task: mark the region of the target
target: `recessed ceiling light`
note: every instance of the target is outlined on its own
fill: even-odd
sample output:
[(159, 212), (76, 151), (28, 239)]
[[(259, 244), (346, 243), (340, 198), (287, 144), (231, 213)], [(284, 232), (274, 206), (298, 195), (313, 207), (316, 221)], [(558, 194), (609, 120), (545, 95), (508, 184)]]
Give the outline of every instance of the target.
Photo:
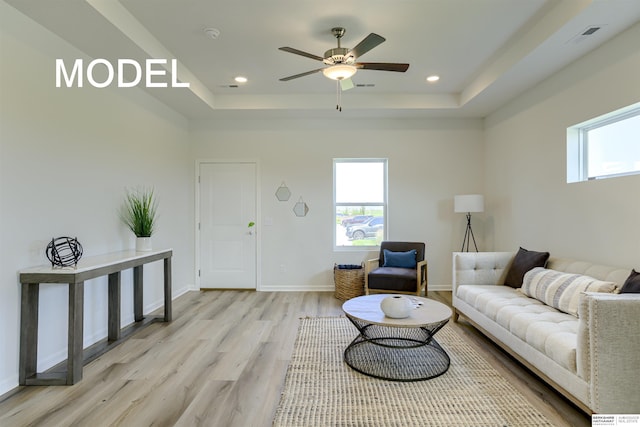
[(245, 77), (241, 76), (236, 76), (234, 80), (239, 83), (245, 83), (249, 80)]
[(426, 78), (427, 82), (433, 83), (438, 81), (441, 78), (437, 75), (431, 75)]

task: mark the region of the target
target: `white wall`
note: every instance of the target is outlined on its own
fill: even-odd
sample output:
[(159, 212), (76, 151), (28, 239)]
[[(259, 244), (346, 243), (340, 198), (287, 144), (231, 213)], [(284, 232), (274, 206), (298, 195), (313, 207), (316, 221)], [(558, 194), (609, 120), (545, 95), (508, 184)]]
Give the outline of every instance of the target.
[[(333, 157), (363, 157), (388, 158), (389, 190), (388, 239), (393, 240), (412, 240), (426, 242), (430, 288), (451, 288), (451, 252), (460, 248), (466, 222), (463, 215), (453, 213), (453, 195), (473, 193), (483, 190), (482, 155), (483, 151), (482, 124), (480, 120), (433, 119), (429, 120), (366, 120), (343, 119), (339, 117), (329, 120), (242, 120), (213, 121), (193, 123), (191, 133), (194, 157), (201, 160), (213, 159), (220, 160), (256, 159), (260, 162), (261, 218), (257, 223), (261, 239), (261, 290), (333, 289), (333, 263), (358, 263), (377, 254), (360, 251), (350, 253), (333, 251), (332, 208), (333, 186)], [(306, 217), (296, 217), (291, 209), (301, 195), (311, 210)], [(274, 195), (283, 180), (293, 194), (289, 202), (279, 202)], [(263, 226), (264, 218), (272, 218), (273, 226)], [(481, 240), (483, 231), (479, 228), (477, 237)]]
[(566, 184), (566, 127), (640, 101), (640, 23), (610, 42), (574, 63), (490, 116), (486, 121), (486, 188), (488, 194), (485, 231), (495, 239), (488, 243), (490, 249), (516, 250), (519, 245), (529, 249), (550, 251), (552, 256), (572, 257), (606, 264), (640, 268), (640, 175), (570, 184)]
[[(173, 278), (175, 296), (193, 284), (193, 166), (188, 146), (188, 122), (138, 89), (55, 89), (54, 58), (83, 58), (81, 53), (0, 1), (0, 317), (0, 394), (17, 387), (20, 319), (20, 286), (17, 273), (19, 269), (47, 263), (44, 250), (50, 238), (67, 235), (79, 237), (86, 256), (132, 248), (134, 244), (133, 236), (119, 221), (117, 212), (126, 188), (141, 185), (154, 186), (160, 203), (158, 232), (154, 237), (154, 247), (174, 247)], [(39, 366), (43, 369), (66, 358), (67, 310), (67, 288), (60, 285), (42, 285), (40, 301)], [(85, 283), (85, 346), (106, 336), (106, 277)], [(150, 309), (162, 303), (162, 262), (145, 267), (145, 308)], [(123, 323), (132, 322), (131, 273), (123, 273)]]

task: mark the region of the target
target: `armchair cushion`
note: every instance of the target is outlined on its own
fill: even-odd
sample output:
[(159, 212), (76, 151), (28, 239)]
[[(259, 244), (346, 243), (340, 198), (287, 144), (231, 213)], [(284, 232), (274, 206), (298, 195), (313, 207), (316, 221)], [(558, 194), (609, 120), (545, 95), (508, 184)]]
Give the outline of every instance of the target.
[(405, 252), (394, 252), (384, 248), (384, 265), (381, 267), (397, 267), (411, 269), (415, 269), (417, 264), (416, 257), (417, 250), (413, 249)]
[(418, 242), (407, 242), (387, 241), (383, 241), (380, 246), (379, 261), (379, 266), (385, 266), (385, 250), (393, 252), (404, 252), (412, 250), (416, 250), (416, 254), (415, 258), (417, 262), (423, 261), (425, 258), (425, 244)]
[[(365, 264), (365, 294), (372, 292), (421, 294), (422, 289), (427, 290), (427, 264), (425, 258), (425, 244), (421, 242), (387, 241), (383, 241), (380, 245), (379, 258), (368, 260)], [(404, 268), (410, 264), (411, 268)]]
[(371, 271), (368, 276), (368, 287), (371, 289), (382, 289), (391, 291), (416, 292), (416, 269), (393, 267), (380, 267)]

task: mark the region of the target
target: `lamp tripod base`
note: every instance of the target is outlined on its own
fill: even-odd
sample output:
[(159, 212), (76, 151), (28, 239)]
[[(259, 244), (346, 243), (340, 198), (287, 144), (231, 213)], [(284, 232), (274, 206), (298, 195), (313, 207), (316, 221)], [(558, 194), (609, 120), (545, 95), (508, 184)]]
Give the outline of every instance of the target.
[[(472, 240), (476, 253), (478, 250), (471, 226), (471, 214), (467, 212), (466, 216), (467, 220), (467, 224), (462, 244), (461, 252), (469, 252), (470, 240)], [(464, 249), (466, 244), (466, 250)]]

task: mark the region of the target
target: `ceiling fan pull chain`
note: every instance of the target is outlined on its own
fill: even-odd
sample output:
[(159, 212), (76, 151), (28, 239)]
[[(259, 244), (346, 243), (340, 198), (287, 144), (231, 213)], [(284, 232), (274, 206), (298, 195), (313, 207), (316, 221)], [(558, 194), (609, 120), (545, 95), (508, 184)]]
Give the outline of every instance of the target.
[(342, 111), (341, 102), (341, 90), (340, 81), (338, 80), (336, 81), (337, 95), (337, 102), (336, 109), (340, 112)]

